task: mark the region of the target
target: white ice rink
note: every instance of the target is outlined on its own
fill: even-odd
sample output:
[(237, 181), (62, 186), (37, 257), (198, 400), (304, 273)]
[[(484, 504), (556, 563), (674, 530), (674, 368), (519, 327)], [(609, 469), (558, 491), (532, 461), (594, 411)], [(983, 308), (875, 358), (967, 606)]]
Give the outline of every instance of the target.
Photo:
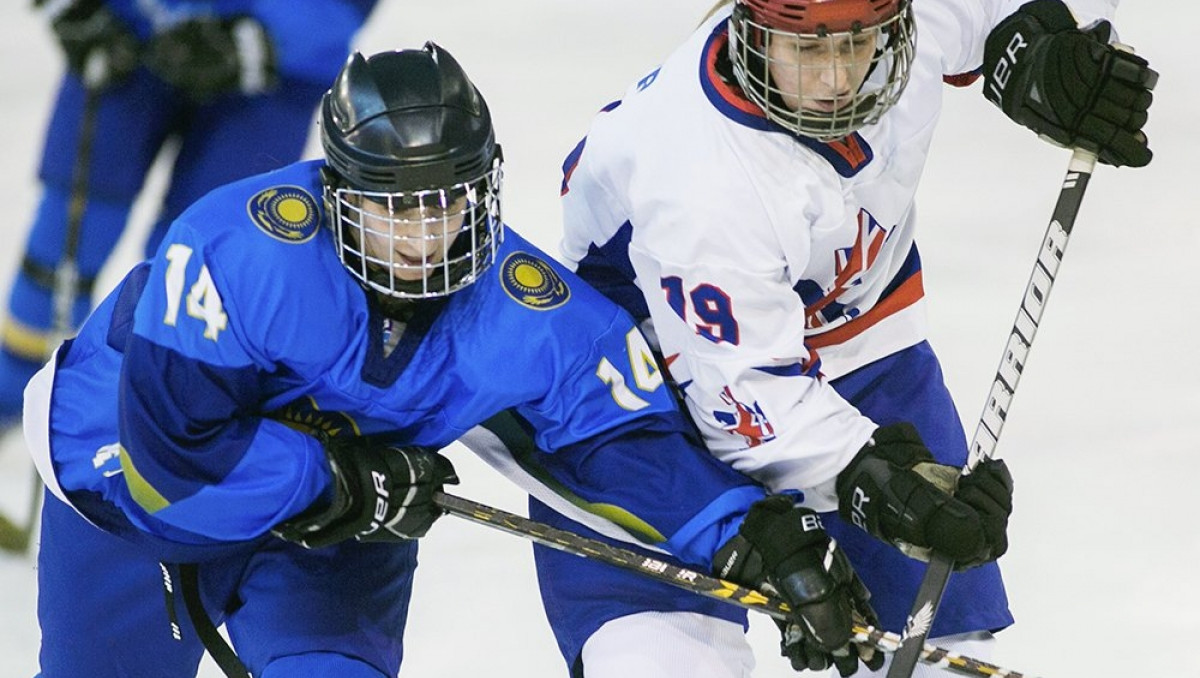
[[(1200, 320), (1197, 316), (1200, 190), (1196, 165), (1200, 95), (1192, 43), (1200, 12), (1193, 2), (1126, 0), (1117, 19), (1121, 34), (1163, 74), (1148, 128), (1157, 158), (1146, 170), (1100, 168), (1095, 174), (998, 452), (1012, 467), (1017, 483), (1010, 552), (1002, 559), (1018, 624), (1001, 634), (995, 663), (1044, 678), (1152, 676), (1200, 677), (1200, 659), (1191, 644), (1200, 638), (1199, 527), (1190, 512), (1200, 503)], [(710, 0), (385, 0), (358, 42), (364, 51), (416, 46), (433, 38), (457, 56), (490, 102), (507, 162), (506, 220), (546, 249), (558, 253), (560, 160), (583, 133), (591, 115), (662, 58), (697, 22)], [(921, 243), (936, 346), (969, 432), (973, 431), (1070, 157), (1012, 124), (981, 98), (978, 86), (950, 94), (921, 191)], [(537, 602), (530, 547), (525, 541), (446, 517), (424, 542), (401, 676), (523, 678), (567, 675)], [(0, 294), (5, 295), (36, 202), (34, 174), (45, 120), (62, 63), (46, 28), (35, 21), (25, 0), (0, 3), (0, 146), (6, 166), (0, 192), (6, 208), (0, 262)], [(27, 678), (37, 671), (35, 558), (0, 556), (0, 678)], [(524, 514), (523, 497), (462, 450), (453, 451), (464, 495)], [(10, 437), (0, 449), (0, 504), (10, 513), (24, 506), (29, 467), (20, 443)], [(750, 635), (759, 655), (759, 677), (793, 675), (777, 654), (776, 630), (765, 618), (755, 618)], [(132, 261), (152, 204), (139, 205), (137, 224), (105, 279), (111, 283)]]

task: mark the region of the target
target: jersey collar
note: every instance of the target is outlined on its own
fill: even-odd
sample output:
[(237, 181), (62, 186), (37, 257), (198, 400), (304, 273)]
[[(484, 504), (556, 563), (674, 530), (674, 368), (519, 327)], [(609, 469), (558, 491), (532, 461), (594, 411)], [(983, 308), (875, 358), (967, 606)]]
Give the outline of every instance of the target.
[(728, 18), (717, 24), (705, 43), (699, 67), (700, 82), (705, 95), (717, 110), (733, 122), (759, 131), (785, 134), (824, 158), (842, 177), (853, 177), (869, 164), (873, 158), (873, 151), (864, 138), (857, 132), (840, 141), (824, 142), (792, 133), (768, 119), (760, 108), (744, 96), (736, 85), (726, 81), (718, 70), (718, 64), (727, 52), (728, 40)]

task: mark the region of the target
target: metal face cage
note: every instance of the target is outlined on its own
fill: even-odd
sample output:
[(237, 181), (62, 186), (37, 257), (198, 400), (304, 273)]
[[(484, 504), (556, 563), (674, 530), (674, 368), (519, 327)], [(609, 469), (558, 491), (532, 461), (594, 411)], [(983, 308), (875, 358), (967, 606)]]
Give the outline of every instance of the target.
[(475, 282), (494, 262), (503, 233), (500, 203), (502, 172), (500, 159), (496, 158), (487, 173), (472, 180), (437, 189), (383, 192), (360, 190), (336, 181), (326, 181), (324, 195), (340, 260), (349, 273), (367, 288), (383, 296), (398, 299), (426, 299), (446, 296)]
[(737, 4), (730, 22), (729, 46), (734, 75), (747, 97), (764, 111), (767, 118), (793, 133), (822, 141), (841, 139), (866, 125), (875, 123), (899, 98), (908, 80), (914, 55), (916, 35), (911, 3), (905, 2), (894, 15), (882, 22), (871, 26), (856, 24), (847, 31), (828, 31), (822, 26), (812, 34), (775, 28), (755, 20), (745, 5)]

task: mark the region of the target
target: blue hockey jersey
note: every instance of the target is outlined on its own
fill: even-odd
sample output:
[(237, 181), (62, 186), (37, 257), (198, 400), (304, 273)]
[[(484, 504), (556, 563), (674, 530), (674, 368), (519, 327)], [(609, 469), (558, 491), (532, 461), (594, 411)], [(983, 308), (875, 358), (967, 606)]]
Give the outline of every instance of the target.
[(440, 301), (422, 302), (391, 352), (384, 351), (385, 318), (339, 262), (321, 203), (320, 161), (308, 161), (225, 186), (193, 205), (173, 225), (155, 258), (134, 268), (57, 356), (49, 418), (52, 477), (47, 484), (92, 521), (111, 531), (153, 541), (174, 556), (191, 558), (266, 536), (273, 525), (301, 511), (330, 491), (330, 476), (321, 441), (325, 436), (374, 435), (396, 444), (442, 448), (498, 413), (509, 411), (538, 445), (518, 465), (576, 506), (597, 508), (639, 539), (702, 566), (736, 529), (740, 516), (764, 491), (708, 454), (675, 404), (647, 345), (627, 314), (509, 229), (499, 247), (495, 264), (476, 283)]

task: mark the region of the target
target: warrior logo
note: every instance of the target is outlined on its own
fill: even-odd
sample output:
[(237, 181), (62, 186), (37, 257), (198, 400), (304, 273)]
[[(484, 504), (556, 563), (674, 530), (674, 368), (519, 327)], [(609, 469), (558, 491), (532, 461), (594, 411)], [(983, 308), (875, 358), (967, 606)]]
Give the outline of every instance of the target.
[(714, 418), (721, 424), (723, 429), (731, 433), (738, 434), (745, 438), (749, 447), (755, 447), (776, 438), (773, 427), (756, 401), (752, 405), (748, 406), (736, 399), (727, 385), (721, 393), (721, 400), (736, 409), (732, 412), (717, 410), (713, 412)]
[(247, 202), (247, 210), (250, 217), (261, 230), (276, 239), (286, 243), (297, 244), (310, 240), (317, 231), (319, 220), (319, 213), (316, 201), (307, 191), (295, 186), (278, 186), (259, 192)]

